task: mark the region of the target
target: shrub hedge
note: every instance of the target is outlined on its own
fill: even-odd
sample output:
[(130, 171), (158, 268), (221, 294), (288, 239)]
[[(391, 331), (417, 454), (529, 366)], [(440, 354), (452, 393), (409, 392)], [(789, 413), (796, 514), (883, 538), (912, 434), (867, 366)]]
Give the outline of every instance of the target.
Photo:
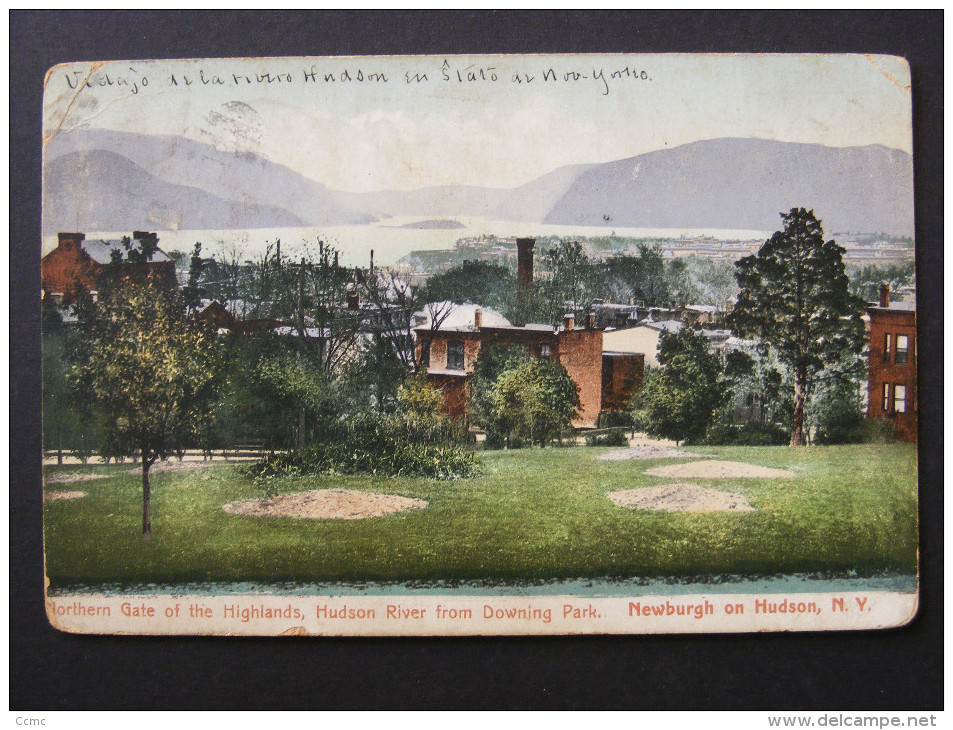
[(480, 464), (474, 452), (463, 444), (465, 433), (459, 424), (444, 419), (405, 413), (401, 414), (364, 414), (340, 425), (329, 438), (311, 445), (302, 452), (271, 454), (245, 468), (246, 473), (259, 481), (308, 474), (343, 474), (366, 473), (390, 476), (415, 476), (439, 479), (469, 478), (480, 471)]
[(624, 429), (619, 429), (610, 431), (603, 433), (599, 433), (587, 436), (586, 441), (586, 446), (612, 446), (627, 447), (629, 442)]
[(753, 446), (782, 445), (787, 444), (791, 438), (788, 431), (774, 424), (749, 423), (742, 426), (735, 426), (717, 423), (710, 427), (703, 439), (696, 443), (711, 445), (730, 445)]

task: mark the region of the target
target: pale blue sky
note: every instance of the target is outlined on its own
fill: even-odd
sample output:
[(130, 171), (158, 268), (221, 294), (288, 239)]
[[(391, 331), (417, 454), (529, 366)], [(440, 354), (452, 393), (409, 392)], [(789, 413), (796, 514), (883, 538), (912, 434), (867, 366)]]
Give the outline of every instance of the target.
[[(609, 161), (698, 140), (719, 137), (756, 137), (835, 146), (881, 144), (911, 152), (910, 70), (904, 60), (886, 56), (836, 55), (670, 55), (405, 57), (110, 62), (94, 68), (87, 62), (54, 67), (46, 84), (44, 134), (85, 126), (158, 134), (185, 135), (223, 149), (250, 151), (287, 166), (333, 189), (360, 191), (448, 184), (518, 186), (563, 165)], [(406, 83), (407, 74), (426, 74), (427, 81)], [(87, 75), (92, 85), (77, 93), (74, 87)], [(384, 73), (388, 82), (367, 79), (373, 73)], [(272, 81), (258, 82), (257, 74), (271, 74)], [(315, 82), (305, 80), (313, 66)]]

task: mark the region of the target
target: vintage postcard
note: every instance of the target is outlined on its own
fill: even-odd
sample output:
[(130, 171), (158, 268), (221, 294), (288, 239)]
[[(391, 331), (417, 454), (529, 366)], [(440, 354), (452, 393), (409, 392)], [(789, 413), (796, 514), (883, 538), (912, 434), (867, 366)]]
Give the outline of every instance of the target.
[(265, 635), (461, 635), (859, 630), (903, 626), (918, 607), (917, 358), (910, 70), (903, 58), (859, 55), (669, 55), (339, 57), (78, 62), (52, 67), (45, 82), (42, 237), (44, 524), (47, 615), (55, 628), (79, 633)]

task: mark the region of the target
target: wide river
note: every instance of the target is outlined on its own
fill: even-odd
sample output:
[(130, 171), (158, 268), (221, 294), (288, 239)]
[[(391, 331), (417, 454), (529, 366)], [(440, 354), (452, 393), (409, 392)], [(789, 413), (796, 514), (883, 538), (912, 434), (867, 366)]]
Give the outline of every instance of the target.
[[(750, 230), (618, 228), (556, 225), (494, 220), (472, 217), (454, 217), (460, 228), (433, 229), (403, 228), (426, 220), (420, 217), (404, 217), (365, 225), (239, 230), (158, 231), (161, 248), (167, 252), (175, 250), (190, 252), (197, 241), (203, 244), (203, 255), (238, 254), (239, 260), (255, 259), (265, 251), (267, 246), (280, 239), (283, 253), (294, 256), (306, 243), (316, 248), (316, 241), (322, 240), (335, 246), (341, 252), (341, 264), (346, 266), (367, 265), (371, 249), (378, 265), (389, 266), (412, 250), (439, 250), (452, 248), (458, 239), (483, 235), (541, 237), (546, 236), (589, 237), (613, 235), (637, 238), (670, 238), (708, 236), (721, 240), (765, 240), (771, 232)], [(131, 232), (87, 232), (87, 238), (118, 238)], [(43, 255), (57, 246), (56, 235), (43, 237)]]

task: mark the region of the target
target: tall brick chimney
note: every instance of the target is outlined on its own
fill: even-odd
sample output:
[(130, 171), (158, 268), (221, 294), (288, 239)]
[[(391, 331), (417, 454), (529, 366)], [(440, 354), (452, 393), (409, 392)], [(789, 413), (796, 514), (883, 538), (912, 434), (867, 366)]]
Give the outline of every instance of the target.
[(564, 331), (573, 331), (575, 323), (575, 317), (573, 313), (568, 313), (564, 315)]
[(132, 239), (140, 241), (148, 240), (153, 242), (157, 242), (158, 238), (158, 234), (154, 232), (138, 231), (133, 231)]
[(535, 238), (516, 238), (518, 253), (518, 281), (520, 285), (527, 287), (532, 287), (534, 275), (534, 258)]
[(81, 247), (81, 243), (85, 238), (85, 234), (77, 232), (60, 232), (58, 235), (58, 246), (66, 250), (77, 250)]
[(889, 304), (890, 298), (889, 299), (890, 289), (889, 284), (881, 284), (880, 289), (880, 301), (879, 303), (881, 308), (889, 308)]
[(474, 330), (479, 331), (482, 325), (482, 309), (476, 309), (474, 313)]
[(587, 313), (587, 322), (586, 327), (591, 330), (596, 328), (596, 315), (593, 313)]

